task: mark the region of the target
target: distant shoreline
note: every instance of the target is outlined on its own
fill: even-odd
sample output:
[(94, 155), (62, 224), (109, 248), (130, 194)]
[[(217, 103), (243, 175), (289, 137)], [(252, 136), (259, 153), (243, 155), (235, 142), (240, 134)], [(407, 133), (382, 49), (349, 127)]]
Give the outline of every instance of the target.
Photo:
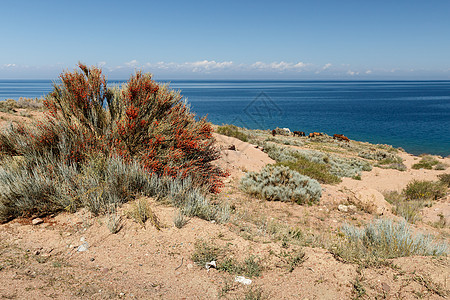
[[(402, 148), (415, 155), (426, 153), (444, 156), (450, 155), (450, 80), (405, 80), (385, 81), (311, 80), (155, 80), (169, 82), (172, 88), (180, 91), (187, 99), (194, 113), (201, 117), (208, 115), (208, 120), (215, 124), (230, 124), (253, 129), (272, 129), (276, 127), (287, 127), (293, 130), (309, 132), (318, 131), (325, 132), (331, 135), (335, 133), (343, 134), (352, 139), (378, 144), (388, 144)], [(19, 80), (15, 82), (11, 80), (0, 80), (0, 99), (26, 97), (32, 98), (44, 96), (52, 90), (51, 80)], [(112, 84), (124, 81), (108, 80)]]

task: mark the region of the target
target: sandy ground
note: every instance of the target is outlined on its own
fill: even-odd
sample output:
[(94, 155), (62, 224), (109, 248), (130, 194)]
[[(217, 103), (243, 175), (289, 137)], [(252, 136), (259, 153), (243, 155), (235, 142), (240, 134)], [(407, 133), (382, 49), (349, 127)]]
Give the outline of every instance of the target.
[[(267, 202), (247, 196), (239, 190), (239, 179), (248, 171), (257, 171), (267, 164), (274, 163), (260, 148), (233, 138), (214, 134), (223, 157), (215, 162), (232, 174), (225, 181), (225, 186), (218, 198), (231, 204), (236, 209), (231, 221), (221, 225), (193, 217), (181, 230), (175, 227), (173, 221), (176, 209), (147, 199), (163, 226), (159, 231), (149, 223), (144, 227), (123, 216), (123, 228), (116, 234), (111, 234), (106, 225), (108, 216), (95, 217), (85, 210), (72, 214), (63, 213), (45, 218), (43, 223), (34, 226), (31, 219), (17, 219), (0, 226), (0, 298), (5, 299), (242, 299), (346, 299), (361, 297), (365, 299), (443, 299), (450, 295), (450, 271), (448, 258), (412, 257), (392, 259), (389, 265), (372, 268), (362, 268), (355, 264), (343, 262), (325, 249), (316, 247), (313, 241), (309, 246), (286, 245), (270, 238), (267, 232), (271, 222), (290, 227), (299, 226), (305, 234), (318, 238), (323, 234), (334, 232), (345, 221), (362, 224), (378, 216), (363, 211), (345, 212), (338, 210), (339, 204), (347, 204), (351, 196), (362, 191), (401, 190), (412, 179), (435, 180), (438, 174), (450, 171), (412, 170), (411, 166), (418, 158), (406, 153), (401, 154), (408, 168), (406, 172), (376, 168), (369, 172), (364, 172), (361, 180), (345, 179), (338, 185), (323, 185), (323, 194), (319, 205), (301, 206), (289, 203)], [(213, 242), (229, 251), (229, 256), (241, 260), (252, 255), (264, 267), (261, 275), (252, 278), (252, 283), (248, 286), (234, 281), (236, 275), (212, 268), (208, 271), (205, 267), (196, 265), (192, 259), (195, 244), (200, 241)], [(450, 200), (448, 196), (422, 212), (424, 221), (417, 225), (418, 229), (443, 235), (448, 239), (448, 228), (437, 229), (429, 225), (442, 213), (450, 224), (449, 206)], [(305, 252), (305, 260), (292, 270), (288, 268), (284, 254), (300, 250)], [(82, 244), (89, 246), (85, 252), (77, 251)], [(128, 208), (126, 204), (118, 213), (124, 215)], [(391, 212), (386, 211), (384, 215), (396, 218)], [(450, 166), (450, 158), (441, 159)]]

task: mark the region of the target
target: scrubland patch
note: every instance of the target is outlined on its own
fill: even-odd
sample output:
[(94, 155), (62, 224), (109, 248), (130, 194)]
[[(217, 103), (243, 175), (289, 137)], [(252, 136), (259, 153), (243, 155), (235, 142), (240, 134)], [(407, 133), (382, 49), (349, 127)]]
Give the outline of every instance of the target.
[(260, 173), (251, 172), (246, 174), (241, 181), (241, 188), (243, 190), (251, 195), (257, 196), (264, 199), (273, 201), (294, 202), (300, 204), (305, 204), (317, 202), (321, 196), (321, 189), (320, 185), (317, 181), (302, 175), (297, 172), (292, 170), (287, 167), (279, 166), (270, 166), (270, 165), (263, 168)]
[(374, 263), (378, 261), (392, 258), (416, 255), (433, 256), (446, 255), (448, 251), (448, 243), (437, 241), (430, 235), (418, 233), (414, 233), (406, 221), (399, 222), (397, 223), (388, 219), (380, 219), (366, 225), (362, 229), (345, 223), (341, 228), (344, 239), (342, 243), (337, 245), (335, 249), (335, 254), (347, 261), (355, 262)]

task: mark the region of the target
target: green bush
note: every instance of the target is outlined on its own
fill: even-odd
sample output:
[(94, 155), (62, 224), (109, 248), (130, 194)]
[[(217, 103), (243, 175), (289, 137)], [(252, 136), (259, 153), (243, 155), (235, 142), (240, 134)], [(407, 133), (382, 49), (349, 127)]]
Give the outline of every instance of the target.
[(417, 163), (412, 166), (413, 169), (432, 169), (433, 167), (439, 163), (439, 161), (433, 157), (428, 155), (425, 156)]
[(234, 258), (226, 257), (222, 260), (218, 262), (218, 269), (232, 274), (241, 275), (252, 278), (253, 277), (259, 277), (262, 271), (262, 267), (258, 261), (255, 256), (250, 255), (242, 262), (236, 261)]
[(4, 222), (12, 218), (20, 216), (45, 215), (64, 210), (73, 212), (82, 207), (86, 207), (95, 214), (101, 214), (108, 213), (112, 207), (116, 207), (141, 195), (155, 197), (161, 200), (168, 201), (173, 205), (180, 208), (185, 214), (219, 222), (226, 222), (230, 214), (229, 208), (226, 204), (222, 205), (214, 205), (210, 203), (204, 190), (196, 185), (190, 177), (184, 178), (160, 177), (147, 171), (139, 164), (133, 161), (126, 162), (118, 156), (112, 157), (105, 157), (100, 154), (96, 156), (92, 155), (84, 164), (78, 166), (72, 163), (61, 161), (60, 157), (49, 154), (39, 155), (28, 154), (24, 156), (5, 157), (0, 166), (0, 222)]
[(450, 187), (450, 174), (440, 174), (439, 176), (438, 174), (439, 181), (443, 183), (445, 186)]
[(337, 254), (348, 261), (375, 261), (381, 259), (386, 259), (416, 255), (434, 256), (447, 255), (448, 244), (437, 242), (432, 236), (421, 234), (413, 234), (410, 226), (404, 221), (397, 223), (387, 219), (381, 219), (368, 224), (363, 228), (359, 229), (351, 225), (345, 224), (340, 228), (345, 238), (345, 242), (337, 248)]
[(264, 150), (269, 156), (271, 158), (280, 163), (292, 166), (297, 171), (303, 174), (324, 182), (325, 183), (337, 183), (339, 177), (353, 177), (361, 174), (361, 171), (370, 171), (372, 168), (368, 162), (353, 158), (345, 158), (335, 155), (327, 155), (321, 152), (312, 150), (302, 150), (279, 146), (272, 143), (265, 143)]
[(434, 169), (437, 170), (446, 170), (448, 166), (449, 165), (447, 165), (443, 163), (439, 163), (435, 165)]
[(424, 206), (430, 205), (430, 201), (420, 200), (407, 200), (404, 193), (400, 193), (396, 191), (385, 192), (384, 195), (386, 201), (393, 205), (393, 213), (404, 218), (407, 222), (412, 223), (416, 223), (420, 218), (420, 211)]
[(314, 162), (303, 157), (299, 155), (295, 161), (286, 161), (278, 163), (276, 165), (289, 167), (290, 169), (298, 172), (299, 173), (314, 179), (321, 183), (328, 184), (332, 184), (341, 182), (341, 179), (337, 176), (329, 172), (329, 168), (326, 164)]
[(251, 172), (246, 174), (241, 181), (241, 189), (250, 194), (269, 200), (288, 202), (292, 201), (301, 204), (319, 202), (321, 195), (321, 185), (315, 180), (291, 170), (288, 167), (268, 165), (262, 169), (260, 173)]
[(224, 253), (224, 250), (219, 247), (215, 244), (211, 242), (201, 241), (203, 240), (198, 240), (194, 245), (195, 248), (193, 253), (191, 257), (192, 261), (198, 265), (204, 267), (206, 263), (208, 263), (212, 261), (217, 261), (219, 257), (223, 257)]
[(219, 126), (217, 129), (217, 133), (228, 136), (233, 137), (245, 142), (248, 142), (248, 136), (240, 130), (240, 128), (234, 125), (230, 125), (226, 124), (226, 125)]
[(401, 164), (403, 161), (403, 159), (397, 155), (393, 153), (382, 150), (371, 151), (367, 150), (360, 151), (357, 155), (363, 158), (374, 160), (378, 161), (378, 164), (382, 165), (393, 164)]
[(436, 200), (444, 196), (446, 191), (446, 187), (441, 182), (437, 182), (422, 180), (413, 180), (406, 186), (403, 192), (408, 200)]

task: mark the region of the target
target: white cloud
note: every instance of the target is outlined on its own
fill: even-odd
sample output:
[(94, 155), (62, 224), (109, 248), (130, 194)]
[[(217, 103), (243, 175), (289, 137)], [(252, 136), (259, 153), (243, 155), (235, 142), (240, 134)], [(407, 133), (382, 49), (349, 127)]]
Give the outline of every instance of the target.
[(3, 67), (8, 68), (14, 67), (17, 65), (15, 64), (4, 64)]
[(224, 69), (232, 66), (234, 62), (230, 61), (218, 62), (214, 61), (202, 60), (204, 61), (188, 62), (182, 64), (182, 67), (189, 68), (191, 68), (193, 73), (194, 72), (211, 71), (211, 70)]
[(138, 61), (134, 59), (135, 60), (132, 60), (128, 62), (127, 62), (124, 64), (128, 67), (136, 67), (138, 65)]
[(322, 68), (322, 70), (326, 70), (330, 68), (332, 65), (331, 63), (329, 63), (325, 64)]
[(359, 75), (359, 72), (351, 71), (353, 70), (349, 70), (345, 73), (348, 75), (353, 76), (355, 75)]
[(305, 68), (307, 64), (300, 62), (295, 63), (282, 61), (280, 62), (265, 63), (260, 61), (250, 65), (250, 69), (251, 68), (258, 70), (279, 71), (288, 71), (286, 70), (300, 71)]
[(366, 69), (365, 74), (371, 74), (372, 72), (372, 70), (367, 70)]

